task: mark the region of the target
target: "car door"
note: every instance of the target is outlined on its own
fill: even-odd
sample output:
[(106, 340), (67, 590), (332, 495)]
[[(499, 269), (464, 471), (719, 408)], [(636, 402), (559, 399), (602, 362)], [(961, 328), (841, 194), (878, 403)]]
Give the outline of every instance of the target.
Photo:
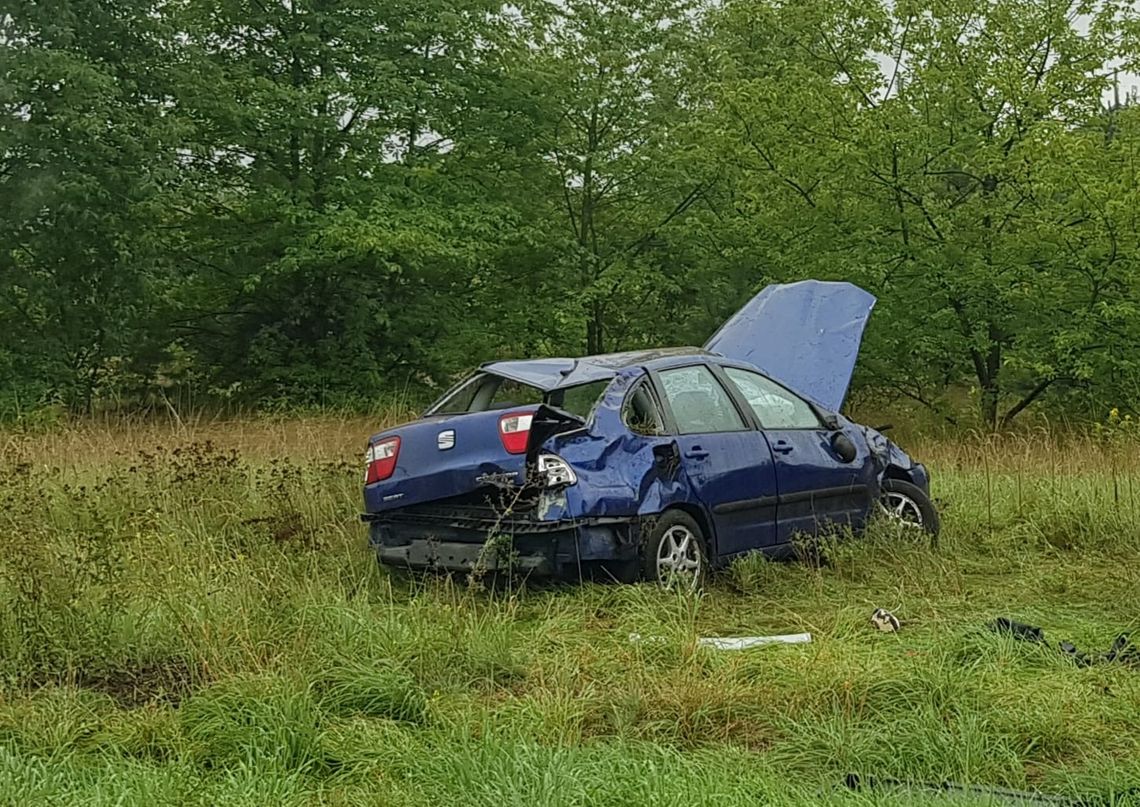
[(874, 473), (867, 450), (858, 450), (853, 460), (845, 462), (833, 448), (834, 430), (827, 427), (814, 407), (798, 395), (761, 374), (741, 368), (727, 366), (722, 369), (725, 376), (752, 410), (761, 426), (773, 453), (778, 491), (777, 522), (777, 542), (788, 542), (797, 534), (818, 534), (821, 530), (841, 525), (860, 526), (865, 521), (870, 505), (869, 485)]
[(712, 552), (720, 558), (775, 544), (776, 480), (772, 454), (763, 435), (754, 428), (708, 365), (695, 364), (661, 370), (653, 375), (679, 449), (681, 465), (696, 497), (710, 514), (715, 534)]

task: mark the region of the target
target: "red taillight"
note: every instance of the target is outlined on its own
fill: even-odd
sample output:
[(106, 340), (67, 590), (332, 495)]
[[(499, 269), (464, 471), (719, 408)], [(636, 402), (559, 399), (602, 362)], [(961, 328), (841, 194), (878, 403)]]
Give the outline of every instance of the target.
[(400, 437), (391, 437), (379, 441), (370, 446), (366, 454), (366, 484), (370, 484), (388, 479), (394, 473), (400, 448)]
[(526, 412), (517, 412), (504, 415), (499, 419), (499, 431), (501, 440), (504, 447), (510, 454), (522, 454), (526, 451), (533, 414)]

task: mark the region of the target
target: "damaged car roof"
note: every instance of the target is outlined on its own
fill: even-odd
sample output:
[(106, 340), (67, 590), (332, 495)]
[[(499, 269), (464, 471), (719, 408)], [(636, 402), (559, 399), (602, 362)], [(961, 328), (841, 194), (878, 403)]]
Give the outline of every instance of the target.
[(532, 386), (545, 392), (613, 378), (622, 369), (633, 366), (638, 366), (661, 359), (697, 355), (706, 355), (706, 351), (696, 347), (675, 347), (603, 354), (578, 358), (555, 358), (501, 361), (484, 364), (481, 369), (486, 372)]

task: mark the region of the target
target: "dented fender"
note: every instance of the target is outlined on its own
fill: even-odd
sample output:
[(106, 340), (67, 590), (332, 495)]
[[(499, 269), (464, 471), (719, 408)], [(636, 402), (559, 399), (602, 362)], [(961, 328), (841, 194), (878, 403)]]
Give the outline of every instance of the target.
[(578, 484), (544, 492), (540, 498), (539, 513), (543, 520), (607, 518), (627, 518), (633, 520), (659, 513), (677, 503), (693, 503), (696, 498), (680, 464), (668, 462), (668, 446), (674, 443), (672, 436), (650, 436), (631, 433), (622, 422), (621, 412), (626, 394), (633, 382), (644, 372), (637, 368), (631, 368), (618, 374), (595, 408), (585, 429), (551, 436), (541, 445), (541, 451), (556, 454), (572, 466), (578, 476)]
[(873, 427), (860, 426), (875, 464), (879, 483), (886, 477), (900, 478), (910, 482), (929, 494), (929, 473), (924, 465), (915, 461), (898, 445)]

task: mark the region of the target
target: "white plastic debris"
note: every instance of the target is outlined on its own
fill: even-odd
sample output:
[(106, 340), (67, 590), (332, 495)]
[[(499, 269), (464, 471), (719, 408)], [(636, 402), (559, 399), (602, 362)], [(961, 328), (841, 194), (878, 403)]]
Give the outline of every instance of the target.
[(897, 632), (900, 627), (900, 622), (892, 613), (882, 608), (878, 608), (873, 613), (871, 617), (871, 622), (879, 631), (886, 632)]
[(698, 639), (698, 646), (722, 650), (742, 650), (772, 644), (802, 644), (811, 643), (812, 639), (810, 632), (795, 634), (768, 636), (742, 637), (703, 637)]

